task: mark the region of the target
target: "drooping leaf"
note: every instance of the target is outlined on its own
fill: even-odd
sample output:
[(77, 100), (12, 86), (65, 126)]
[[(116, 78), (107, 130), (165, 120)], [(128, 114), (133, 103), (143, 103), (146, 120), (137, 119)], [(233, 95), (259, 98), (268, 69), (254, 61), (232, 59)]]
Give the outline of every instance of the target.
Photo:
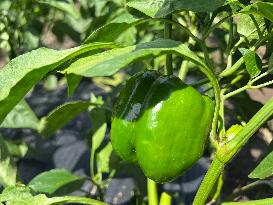
[(95, 43), (91, 44), (88, 44), (70, 49), (58, 51), (52, 49), (44, 48), (40, 48), (27, 53), (17, 57), (9, 62), (4, 68), (0, 70), (0, 125), (6, 116), (13, 108), (37, 82), (45, 76), (49, 72), (53, 70), (60, 65), (66, 61), (76, 56), (91, 50), (95, 50), (101, 48), (109, 48), (114, 46), (110, 43)]
[(38, 130), (40, 134), (41, 134), (45, 137), (49, 137), (53, 134), (60, 128), (72, 120), (76, 117), (82, 112), (87, 109), (90, 104), (89, 102), (81, 101), (77, 101), (73, 102), (69, 102), (62, 105), (56, 108), (52, 111), (46, 116), (41, 119), (40, 121)]
[(37, 130), (38, 126), (39, 120), (35, 114), (24, 99), (18, 103), (6, 117), (2, 124), (1, 123), (0, 127), (5, 128), (31, 128)]
[(78, 189), (83, 185), (84, 179), (81, 177), (74, 175), (71, 173), (63, 169), (55, 169), (39, 174), (30, 181), (28, 185), (31, 189), (37, 193), (56, 194), (56, 192), (61, 195), (69, 194), (70, 193)]
[(253, 15), (253, 17), (247, 14), (240, 14), (239, 17), (240, 18), (237, 24), (237, 29), (238, 33), (248, 38), (249, 39), (258, 39), (259, 37), (258, 30), (257, 32), (257, 27), (254, 22), (253, 20), (255, 20), (258, 26), (261, 27), (260, 29), (262, 29), (262, 26), (265, 24), (263, 17), (259, 15)]
[(73, 73), (77, 75), (88, 77), (103, 76), (109, 76), (113, 74), (131, 63), (147, 58), (152, 57), (156, 57), (163, 54), (168, 53), (178, 53), (199, 66), (206, 67), (202, 60), (185, 45), (179, 42), (171, 40), (165, 39), (157, 39), (157, 40), (150, 42), (128, 47), (114, 49), (97, 54), (90, 56), (78, 59), (69, 65), (63, 72), (66, 73)]
[(58, 10), (62, 11), (71, 15), (76, 18), (80, 17), (79, 16), (79, 14), (74, 5), (73, 1), (69, 0), (70, 1), (64, 1), (48, 0), (38, 0), (38, 3), (45, 5)]
[(241, 13), (252, 14), (257, 14), (262, 16), (266, 18), (272, 22), (273, 22), (273, 2), (267, 2), (257, 1), (257, 2), (250, 5), (246, 7), (240, 11)]
[(202, 0), (190, 0), (192, 1), (186, 0), (132, 0), (127, 3), (128, 6), (136, 9), (142, 12), (151, 17), (163, 17), (174, 12), (180, 11), (183, 10), (187, 10), (197, 12), (210, 12), (216, 9), (221, 6), (225, 3), (225, 0), (216, 0), (212, 1)]
[(97, 42), (111, 42), (115, 40), (124, 32), (131, 27), (132, 27), (146, 20), (139, 18), (138, 18), (126, 12), (125, 12), (115, 18), (111, 21), (105, 25), (94, 31), (91, 35), (87, 37), (84, 43)]
[(253, 50), (242, 48), (239, 49), (239, 51), (243, 54), (244, 62), (245, 60), (246, 69), (252, 79), (261, 73), (262, 65), (261, 60), (257, 54)]
[(17, 168), (16, 167), (12, 159), (8, 150), (8, 148), (4, 139), (1, 135), (0, 137), (0, 177), (0, 181), (1, 185), (5, 186), (15, 185), (16, 181)]

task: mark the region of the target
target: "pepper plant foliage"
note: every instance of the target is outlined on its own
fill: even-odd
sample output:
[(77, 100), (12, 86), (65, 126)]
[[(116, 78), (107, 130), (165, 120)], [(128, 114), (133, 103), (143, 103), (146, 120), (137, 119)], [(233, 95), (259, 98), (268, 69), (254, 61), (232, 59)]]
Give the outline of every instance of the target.
[[(235, 199), (236, 193), (226, 199), (221, 196), (222, 185), (220, 184), (226, 166), (254, 134), (272, 118), (273, 110), (273, 97), (263, 105), (253, 101), (248, 95), (248, 91), (273, 86), (273, 1), (259, 0), (255, 1), (223, 0), (170, 0), (90, 1), (84, 0), (76, 1), (80, 6), (79, 12), (72, 1), (56, 1), (30, 1), (37, 11), (35, 15), (40, 15), (44, 8), (60, 11), (64, 19), (69, 20), (68, 36), (76, 30), (78, 46), (68, 49), (58, 50), (42, 47), (19, 55), (16, 40), (17, 39), (27, 42), (25, 33), (16, 37), (11, 35), (21, 26), (16, 27), (14, 17), (7, 14), (7, 7), (14, 13), (19, 9), (8, 1), (0, 2), (1, 10), (6, 10), (0, 17), (1, 40), (5, 43), (3, 48), (8, 50), (10, 60), (0, 71), (0, 128), (26, 128), (34, 130), (42, 137), (49, 139), (60, 129), (83, 112), (89, 112), (92, 129), (87, 138), (90, 143), (90, 172), (90, 176), (77, 176), (64, 169), (55, 169), (39, 174), (24, 186), (18, 175), (16, 161), (25, 157), (28, 151), (28, 146), (25, 142), (16, 143), (8, 139), (8, 136), (0, 136), (0, 182), (4, 189), (0, 196), (0, 204), (62, 204), (69, 203), (92, 204), (106, 204), (102, 198), (111, 180), (117, 172), (120, 160), (116, 156), (111, 144), (106, 136), (109, 132), (113, 107), (118, 92), (126, 79), (139, 71), (155, 70), (162, 74), (175, 75), (213, 100), (215, 108), (208, 138), (209, 150), (212, 157), (212, 163), (199, 188), (192, 204), (202, 205), (211, 200), (218, 204), (273, 204), (273, 198), (257, 199), (250, 202), (230, 202)], [(91, 79), (95, 85), (105, 90), (105, 97), (91, 95), (89, 100), (69, 101), (57, 107), (46, 115), (38, 118), (24, 97), (46, 77), (53, 74), (60, 75), (67, 81), (68, 97), (73, 96), (82, 80)], [(273, 170), (273, 153), (269, 146), (267, 154), (258, 166), (249, 174), (249, 178), (264, 179), (269, 185)], [(67, 196), (72, 192), (79, 189), (86, 180), (90, 180), (99, 189), (98, 193), (90, 197)], [(158, 195), (155, 182), (148, 178), (148, 205), (158, 205)], [(174, 197), (166, 193), (161, 194), (160, 204), (170, 205)], [(188, 159), (178, 159), (169, 162), (179, 165)], [(142, 201), (137, 200), (133, 203), (147, 203), (144, 197), (135, 196)], [(23, 23), (24, 32), (28, 33), (31, 26)], [(83, 28), (76, 27), (77, 20), (83, 22)], [(37, 39), (34, 46), (26, 48), (25, 51), (39, 46)], [(225, 116), (231, 118), (232, 124), (225, 122)], [(25, 12), (22, 19), (27, 19), (29, 14)], [(166, 154), (171, 153), (176, 156), (172, 151), (164, 150)], [(86, 22), (88, 18), (92, 20), (89, 26)], [(188, 82), (189, 77), (194, 79), (194, 82)], [(87, 16), (92, 9), (93, 16)], [(161, 173), (160, 170), (152, 170), (156, 173)], [(145, 166), (150, 167), (149, 163), (145, 162)], [(160, 156), (157, 160), (162, 163)], [(244, 186), (238, 193), (243, 192)]]

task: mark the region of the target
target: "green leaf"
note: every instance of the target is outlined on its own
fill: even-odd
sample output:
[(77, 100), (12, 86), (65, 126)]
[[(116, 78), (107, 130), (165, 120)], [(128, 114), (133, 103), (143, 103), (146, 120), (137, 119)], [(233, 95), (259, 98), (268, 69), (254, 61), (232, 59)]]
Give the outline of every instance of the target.
[(16, 182), (17, 169), (12, 159), (8, 150), (8, 148), (5, 141), (1, 135), (0, 137), (0, 182), (3, 186), (7, 186), (14, 185)]
[(63, 11), (61, 12), (67, 13), (71, 15), (76, 18), (80, 17), (79, 16), (79, 14), (74, 5), (73, 1), (70, 0), (68, 1), (49, 0), (38, 0), (38, 3), (45, 5), (58, 10)]
[(37, 130), (38, 126), (39, 120), (35, 114), (24, 99), (18, 103), (6, 117), (2, 124), (1, 123), (0, 127), (5, 128), (31, 128)]
[(192, 1), (186, 0), (132, 0), (127, 3), (128, 6), (136, 9), (142, 12), (151, 17), (163, 17), (174, 12), (180, 11), (183, 10), (187, 10), (197, 12), (210, 12), (216, 9), (221, 6), (225, 3), (225, 0), (216, 0), (212, 1), (204, 0), (190, 0)]
[(273, 198), (265, 198), (267, 199), (254, 200), (243, 202), (227, 202), (220, 204), (223, 205), (269, 205), (273, 204)]
[(98, 149), (102, 142), (105, 136), (107, 126), (105, 122), (94, 134), (92, 137), (92, 152), (94, 152)]
[(95, 50), (101, 48), (105, 48), (114, 47), (113, 44), (107, 43), (95, 43), (91, 44), (88, 44), (70, 49), (58, 51), (52, 49), (44, 48), (40, 48), (27, 53), (17, 57), (9, 62), (5, 67), (0, 70), (0, 125), (6, 116), (13, 108), (37, 82), (45, 76), (49, 72), (53, 70), (66, 61), (75, 57), (76, 56), (91, 50)]
[(271, 150), (266, 156), (259, 164), (249, 175), (248, 177), (250, 178), (254, 178), (263, 179), (269, 177), (273, 175), (273, 151)]
[(4, 189), (4, 190), (0, 196), (0, 202), (5, 202), (5, 204), (10, 205), (49, 205), (47, 198), (44, 194), (42, 194), (34, 196), (31, 194), (29, 188), (23, 185), (18, 185), (16, 186), (11, 186)]
[(17, 185), (15, 186), (11, 186), (4, 189), (4, 190), (0, 196), (0, 203), (2, 202), (6, 204), (7, 205), (54, 205), (68, 203), (88, 204), (89, 205), (106, 205), (108, 204), (100, 201), (85, 197), (73, 196), (67, 196), (59, 197), (47, 198), (46, 195), (42, 194), (34, 195), (32, 194), (30, 188), (25, 186), (26, 185)]
[(109, 143), (96, 155), (97, 163), (97, 167), (98, 173), (109, 173), (110, 171), (110, 159), (112, 152), (112, 147), (111, 143)]
[(94, 31), (91, 35), (87, 37), (84, 43), (97, 42), (111, 42), (115, 40), (124, 32), (131, 27), (136, 25), (146, 20), (139, 18), (138, 18), (126, 12), (124, 12), (105, 25)]
[(243, 55), (243, 56), (245, 63), (247, 72), (250, 74), (251, 78), (253, 78), (260, 74), (261, 73), (262, 65), (261, 60), (257, 54), (253, 50), (242, 48), (239, 49), (239, 50)]
[(267, 2), (263, 2), (259, 1), (246, 7), (240, 11), (241, 13), (252, 14), (257, 14), (262, 16), (266, 18), (272, 22), (273, 22), (273, 3)]
[(74, 119), (76, 117), (82, 112), (86, 110), (90, 104), (89, 102), (81, 101), (77, 101), (73, 102), (69, 102), (59, 106), (52, 111), (45, 117), (43, 117), (40, 121), (38, 130), (40, 134), (41, 134), (45, 137), (49, 137), (53, 134), (59, 129), (67, 123)]
[(70, 97), (72, 96), (80, 83), (82, 79), (82, 77), (77, 75), (71, 74), (66, 74), (67, 83), (68, 89), (67, 88), (68, 96)]
[(253, 14), (253, 18), (251, 18), (250, 15), (246, 14), (240, 14), (239, 17), (240, 18), (237, 24), (237, 29), (238, 33), (248, 38), (249, 39), (258, 39), (259, 37), (258, 30), (257, 32), (257, 27), (256, 27), (254, 22), (253, 19), (254, 18), (256, 21), (258, 26), (260, 26), (260, 27), (265, 24), (263, 17), (258, 15), (254, 15)]
[(30, 181), (28, 185), (31, 189), (37, 193), (56, 194), (57, 191), (59, 195), (63, 195), (68, 194), (80, 188), (84, 182), (84, 178), (76, 176), (69, 172), (63, 169), (55, 169), (39, 174)]
[(73, 73), (77, 75), (88, 77), (103, 76), (109, 76), (113, 74), (131, 63), (147, 58), (152, 57), (156, 57), (163, 54), (168, 53), (178, 53), (199, 66), (206, 67), (202, 60), (185, 45), (179, 42), (171, 40), (165, 39), (158, 39), (154, 41), (132, 46), (121, 48), (114, 49), (97, 54), (81, 58), (78, 59), (69, 65), (63, 72), (68, 73), (68, 74)]

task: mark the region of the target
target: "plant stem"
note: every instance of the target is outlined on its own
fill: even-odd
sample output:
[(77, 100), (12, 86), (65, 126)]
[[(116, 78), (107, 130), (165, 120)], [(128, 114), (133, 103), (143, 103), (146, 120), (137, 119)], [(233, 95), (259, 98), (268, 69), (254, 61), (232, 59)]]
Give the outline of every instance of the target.
[[(169, 75), (173, 74), (172, 61), (172, 54), (166, 54), (166, 74)], [(165, 22), (164, 34), (164, 38), (167, 39), (171, 39), (172, 33), (172, 24), (168, 22)], [(166, 18), (171, 21), (172, 20), (172, 16), (171, 14), (166, 17)]]
[(241, 131), (228, 142), (225, 144), (223, 144), (216, 154), (217, 154), (218, 158), (222, 160), (222, 161), (226, 163), (230, 161), (230, 160), (237, 152), (249, 139), (273, 114), (273, 97), (255, 114)]
[(178, 76), (182, 81), (185, 81), (186, 76), (189, 68), (188, 65), (188, 61), (187, 60), (183, 60), (183, 62), (182, 62), (180, 70)]
[(171, 205), (171, 197), (168, 193), (164, 192), (161, 194), (160, 202), (159, 205)]
[(155, 182), (152, 180), (148, 178), (147, 177), (147, 181), (148, 197), (148, 204), (151, 205), (158, 205), (158, 200), (157, 187), (156, 182)]
[(188, 34), (188, 36), (192, 38), (195, 41), (199, 43), (202, 41), (192, 33), (189, 29), (178, 22), (176, 21), (164, 18), (154, 18), (151, 20), (156, 21), (156, 20), (158, 21), (162, 21), (166, 23), (166, 22), (176, 26)]
[(218, 149), (217, 134), (217, 127), (218, 123), (219, 113), (221, 102), (220, 91), (220, 87), (217, 79), (211, 69), (210, 70), (207, 66), (205, 67), (200, 67), (202, 72), (207, 76), (210, 81), (212, 85), (214, 90), (215, 100), (215, 109), (213, 118), (212, 127), (210, 135), (210, 137), (215, 148)]
[[(233, 74), (236, 70), (237, 71), (244, 62), (244, 60), (242, 56), (232, 67), (228, 68), (227, 68), (220, 73), (220, 77), (226, 77)], [(273, 32), (268, 33), (266, 36), (265, 36), (256, 42), (255, 45), (253, 45), (250, 49), (254, 51), (258, 48), (267, 40), (268, 40), (271, 36), (272, 38)], [(240, 39), (234, 47), (236, 47), (236, 45), (241, 43), (243, 40)], [(231, 53), (234, 51), (234, 48), (232, 48)], [(254, 31), (256, 31), (255, 29)]]
[(213, 187), (221, 173), (224, 168), (224, 163), (221, 161), (216, 157), (213, 161), (209, 168), (209, 169), (204, 178), (199, 188), (194, 200), (193, 205), (204, 205)]
[(193, 205), (203, 205), (206, 201), (210, 193), (210, 192), (224, 167), (224, 165), (228, 163), (238, 151), (260, 127), (264, 123), (273, 115), (273, 96), (250, 120), (240, 132), (229, 141), (224, 144), (220, 147), (216, 153), (216, 156), (211, 165), (205, 177), (200, 186), (196, 196), (194, 200)]
[(225, 100), (230, 97), (235, 95), (246, 90), (250, 88), (250, 87), (251, 86), (247, 85), (245, 86), (244, 86), (238, 89), (228, 93), (223, 96), (224, 101)]
[(220, 73), (220, 77), (226, 77), (232, 74), (240, 68), (240, 67), (244, 62), (244, 60), (242, 56), (234, 65), (229, 68), (225, 69), (224, 71)]
[(215, 203), (218, 199), (221, 193), (223, 186), (223, 180), (224, 182), (223, 177), (223, 172), (219, 177), (218, 179), (216, 191), (214, 194), (214, 197), (213, 195), (212, 199)]
[(209, 56), (209, 53), (205, 42), (205, 38), (204, 40), (200, 42), (200, 44), (202, 48), (204, 55), (205, 60), (207, 65), (208, 65), (211, 70), (213, 70), (212, 62)]
[[(251, 84), (258, 80), (255, 78), (246, 85), (238, 89), (224, 95), (223, 94), (223, 99), (226, 100), (226, 99), (235, 95), (246, 90), (251, 89), (257, 89), (265, 87), (269, 85), (272, 85), (273, 84), (273, 80), (257, 85), (253, 85)], [(260, 76), (256, 77), (258, 78)]]

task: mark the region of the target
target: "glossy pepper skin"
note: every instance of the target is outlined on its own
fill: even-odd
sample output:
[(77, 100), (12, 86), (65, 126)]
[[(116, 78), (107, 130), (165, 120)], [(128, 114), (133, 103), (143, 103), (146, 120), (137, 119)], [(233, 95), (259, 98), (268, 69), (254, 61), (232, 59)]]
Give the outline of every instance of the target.
[(146, 176), (151, 179), (159, 183), (170, 181), (180, 175), (194, 164), (202, 155), (205, 147), (206, 141), (211, 125), (214, 109), (214, 105), (210, 98), (202, 95), (192, 87), (185, 84), (178, 78), (174, 76), (163, 76), (155, 71), (148, 71), (143, 73), (139, 73), (130, 78), (121, 92), (119, 97), (116, 103), (112, 119), (112, 124), (110, 136), (113, 148), (122, 159), (128, 161), (138, 163)]

